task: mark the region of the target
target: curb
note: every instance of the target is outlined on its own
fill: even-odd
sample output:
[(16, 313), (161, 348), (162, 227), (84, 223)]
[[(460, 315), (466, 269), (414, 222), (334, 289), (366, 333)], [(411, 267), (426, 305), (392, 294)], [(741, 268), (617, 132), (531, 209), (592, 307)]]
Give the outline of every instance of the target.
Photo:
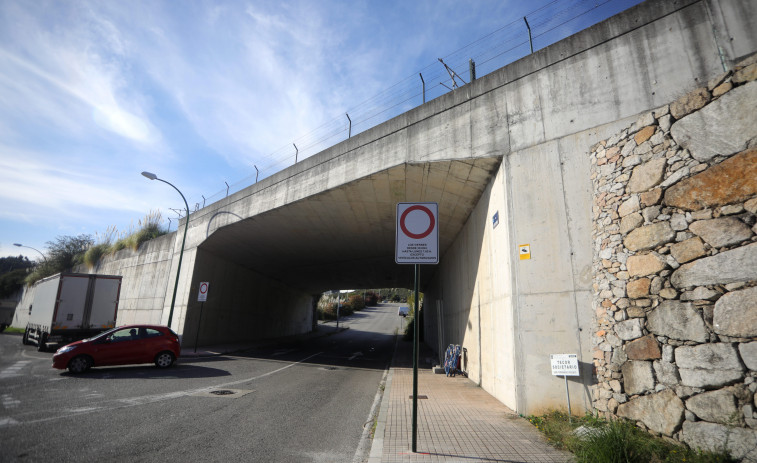
[(377, 420), (377, 425), (371, 448), (371, 450), (367, 463), (381, 463), (383, 451), (386, 421), (389, 405), (389, 399), (393, 376), (393, 371), (390, 367), (382, 397), (381, 403)]

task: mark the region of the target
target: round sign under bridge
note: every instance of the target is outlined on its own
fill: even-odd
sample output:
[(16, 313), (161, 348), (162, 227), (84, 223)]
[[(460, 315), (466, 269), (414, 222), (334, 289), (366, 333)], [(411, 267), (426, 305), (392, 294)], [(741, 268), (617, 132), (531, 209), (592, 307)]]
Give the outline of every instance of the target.
[(399, 264), (438, 264), (438, 203), (397, 203), (396, 245), (395, 261)]

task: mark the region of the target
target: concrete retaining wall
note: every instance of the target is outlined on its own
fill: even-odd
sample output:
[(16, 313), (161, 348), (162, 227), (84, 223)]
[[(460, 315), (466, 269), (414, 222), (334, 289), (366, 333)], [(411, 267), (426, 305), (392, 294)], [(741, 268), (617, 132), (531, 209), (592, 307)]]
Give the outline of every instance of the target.
[[(134, 323), (144, 323), (165, 324), (169, 313), (163, 309), (166, 305), (170, 306), (170, 298), (174, 280), (171, 275), (170, 268), (174, 255), (173, 249), (175, 244), (176, 232), (146, 242), (138, 250), (124, 249), (101, 259), (96, 267), (91, 269), (84, 265), (75, 268), (74, 272), (87, 273), (96, 273), (110, 275), (119, 275), (123, 276), (117, 318), (116, 322), (117, 326)], [(14, 317), (13, 327), (25, 328), (28, 322), (28, 308), (34, 301), (34, 287), (24, 287), (24, 294)]]

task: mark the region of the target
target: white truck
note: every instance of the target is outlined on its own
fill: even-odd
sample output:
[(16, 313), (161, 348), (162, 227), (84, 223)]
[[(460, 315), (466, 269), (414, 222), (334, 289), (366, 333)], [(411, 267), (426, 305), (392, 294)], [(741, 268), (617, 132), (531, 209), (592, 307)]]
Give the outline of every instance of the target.
[(65, 344), (89, 337), (108, 329), (115, 327), (122, 277), (115, 275), (106, 275), (67, 273), (61, 273), (41, 280), (35, 284), (33, 302), (29, 309), (29, 321), (22, 339), (23, 344), (36, 344), (41, 352), (47, 349), (47, 343), (56, 343)]
[(0, 332), (3, 332), (7, 327), (11, 325), (12, 321), (15, 311), (15, 307), (6, 307), (0, 305)]

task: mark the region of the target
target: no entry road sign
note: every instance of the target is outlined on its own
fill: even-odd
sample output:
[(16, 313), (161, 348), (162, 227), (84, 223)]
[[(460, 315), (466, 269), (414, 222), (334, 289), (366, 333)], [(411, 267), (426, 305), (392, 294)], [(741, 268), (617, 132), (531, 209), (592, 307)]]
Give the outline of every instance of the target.
[(438, 264), (438, 203), (397, 203), (396, 246), (395, 261), (399, 264)]
[(199, 287), (198, 298), (198, 302), (205, 302), (207, 299), (207, 295), (209, 287), (209, 282), (201, 282)]

